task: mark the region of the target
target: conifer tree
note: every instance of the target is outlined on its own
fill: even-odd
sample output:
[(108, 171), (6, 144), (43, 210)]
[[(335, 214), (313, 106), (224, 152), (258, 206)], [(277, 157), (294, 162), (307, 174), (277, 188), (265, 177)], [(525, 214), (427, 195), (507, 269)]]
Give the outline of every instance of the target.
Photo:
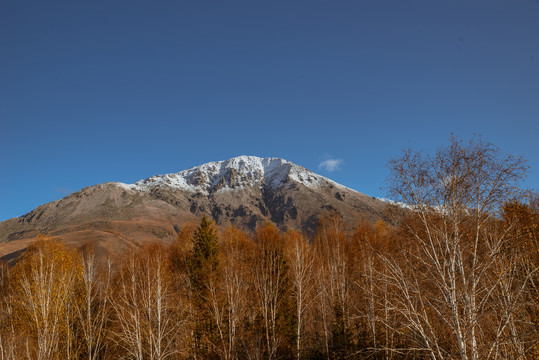
[(192, 300), (195, 313), (194, 345), (195, 356), (203, 358), (210, 358), (210, 345), (214, 336), (215, 327), (211, 320), (208, 301), (209, 289), (213, 287), (217, 278), (217, 271), (219, 263), (219, 245), (217, 235), (212, 223), (204, 214), (198, 227), (193, 237), (193, 248), (188, 261), (188, 269), (192, 292)]
[(208, 280), (215, 274), (219, 263), (219, 245), (216, 233), (211, 221), (207, 219), (206, 215), (204, 214), (193, 238), (193, 247), (189, 264), (190, 279), (197, 301), (202, 301), (206, 292)]

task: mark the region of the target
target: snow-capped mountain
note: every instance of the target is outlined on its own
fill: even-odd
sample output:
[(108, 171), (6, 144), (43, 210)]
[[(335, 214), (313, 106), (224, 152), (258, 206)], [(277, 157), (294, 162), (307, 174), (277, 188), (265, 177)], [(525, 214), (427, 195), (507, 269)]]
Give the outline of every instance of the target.
[(338, 213), (347, 221), (352, 222), (361, 219), (372, 221), (387, 217), (385, 211), (389, 206), (384, 202), (350, 189), (291, 162), (278, 158), (262, 158), (251, 156), (240, 156), (227, 160), (208, 163), (172, 174), (158, 175), (130, 184), (111, 182), (87, 187), (62, 199), (42, 205), (27, 214), (0, 223), (0, 256), (23, 249), (38, 234), (50, 235), (74, 244), (94, 243), (111, 251), (119, 252), (145, 241), (157, 240), (170, 242), (175, 239), (182, 226), (189, 221), (198, 222), (203, 213), (209, 215), (222, 227), (233, 225), (248, 231), (253, 231), (265, 222), (273, 222), (282, 230), (293, 229), (310, 234), (314, 233), (319, 219), (322, 215), (332, 212)]
[(207, 195), (218, 192), (256, 187), (267, 187), (275, 189), (285, 186), (289, 186), (294, 182), (312, 188), (331, 185), (336, 186), (341, 186), (331, 180), (316, 174), (305, 168), (280, 158), (262, 158), (254, 156), (240, 156), (227, 160), (208, 163), (185, 170), (178, 173), (154, 176), (131, 185), (119, 183), (116, 184), (127, 189), (144, 191), (164, 186), (196, 193), (202, 193)]

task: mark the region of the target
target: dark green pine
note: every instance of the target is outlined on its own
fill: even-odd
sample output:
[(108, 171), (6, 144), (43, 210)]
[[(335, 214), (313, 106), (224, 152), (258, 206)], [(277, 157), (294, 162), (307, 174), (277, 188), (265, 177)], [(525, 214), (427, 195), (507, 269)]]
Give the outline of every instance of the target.
[(191, 280), (196, 291), (203, 293), (207, 282), (211, 276), (217, 269), (219, 262), (219, 245), (216, 233), (211, 221), (207, 219), (206, 215), (204, 214), (198, 227), (194, 235), (192, 255), (190, 264)]

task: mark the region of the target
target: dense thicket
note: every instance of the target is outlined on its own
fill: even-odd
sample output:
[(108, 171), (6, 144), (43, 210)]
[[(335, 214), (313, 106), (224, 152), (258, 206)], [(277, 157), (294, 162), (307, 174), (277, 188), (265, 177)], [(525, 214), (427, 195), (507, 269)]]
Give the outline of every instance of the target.
[(524, 169), (520, 158), (501, 158), (494, 147), (479, 142), (466, 145), (452, 139), (451, 145), (429, 158), (407, 151), (402, 158), (391, 161), (393, 196), (411, 205), (411, 210), (396, 228), (383, 222), (347, 224), (334, 214), (321, 219), (315, 238), (309, 240), (295, 231), (282, 232), (268, 223), (252, 235), (233, 228), (219, 229), (204, 216), (199, 224), (185, 224), (173, 245), (147, 244), (119, 259), (98, 258), (90, 245), (81, 250), (72, 250), (52, 239), (38, 238), (13, 267), (0, 266), (0, 359), (430, 359), (539, 359), (539, 201), (517, 201), (515, 184)]

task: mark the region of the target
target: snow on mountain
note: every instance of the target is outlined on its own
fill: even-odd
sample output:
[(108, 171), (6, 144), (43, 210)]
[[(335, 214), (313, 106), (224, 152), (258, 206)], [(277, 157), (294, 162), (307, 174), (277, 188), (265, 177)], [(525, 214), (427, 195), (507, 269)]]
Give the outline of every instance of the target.
[(398, 207), (410, 210), (411, 210), (414, 208), (410, 205), (405, 203), (392, 200), (390, 199), (377, 197), (379, 198), (376, 199), (391, 205), (398, 206)]
[[(377, 197), (377, 200), (405, 209), (410, 210), (417, 211), (423, 209), (423, 210), (428, 209), (432, 210), (436, 212), (446, 214), (450, 212), (447, 205), (442, 204), (427, 206), (429, 205), (410, 205), (403, 202), (395, 201), (390, 199)], [(465, 210), (463, 211), (467, 211), (469, 210)]]
[(132, 184), (116, 183), (105, 183), (88, 186), (61, 199), (42, 205), (22, 216), (0, 223), (0, 243), (9, 242), (8, 250), (0, 248), (0, 255), (19, 252), (38, 234), (47, 234), (68, 243), (83, 246), (91, 241), (101, 244), (107, 251), (119, 254), (137, 244), (155, 240), (170, 243), (176, 239), (179, 231), (187, 222), (196, 221), (205, 213), (221, 227), (233, 226), (251, 233), (267, 222), (274, 223), (282, 231), (294, 229), (309, 236), (314, 236), (320, 219), (328, 214), (338, 214), (346, 223), (355, 224), (357, 220), (375, 222), (381, 219), (391, 224), (392, 220), (387, 213), (388, 205), (372, 197), (347, 188), (288, 161), (278, 158), (262, 158), (250, 156), (241, 156), (224, 161), (212, 162), (172, 174), (158, 175)]
[(343, 187), (329, 179), (314, 173), (307, 169), (280, 158), (262, 158), (254, 156), (241, 156), (223, 161), (211, 162), (173, 174), (159, 175), (131, 184), (116, 183), (117, 185), (128, 189), (143, 191), (147, 191), (157, 187), (165, 186), (186, 191), (206, 194), (250, 187), (260, 187), (267, 186), (274, 189), (287, 184), (293, 181), (312, 188), (330, 184), (339, 187)]

